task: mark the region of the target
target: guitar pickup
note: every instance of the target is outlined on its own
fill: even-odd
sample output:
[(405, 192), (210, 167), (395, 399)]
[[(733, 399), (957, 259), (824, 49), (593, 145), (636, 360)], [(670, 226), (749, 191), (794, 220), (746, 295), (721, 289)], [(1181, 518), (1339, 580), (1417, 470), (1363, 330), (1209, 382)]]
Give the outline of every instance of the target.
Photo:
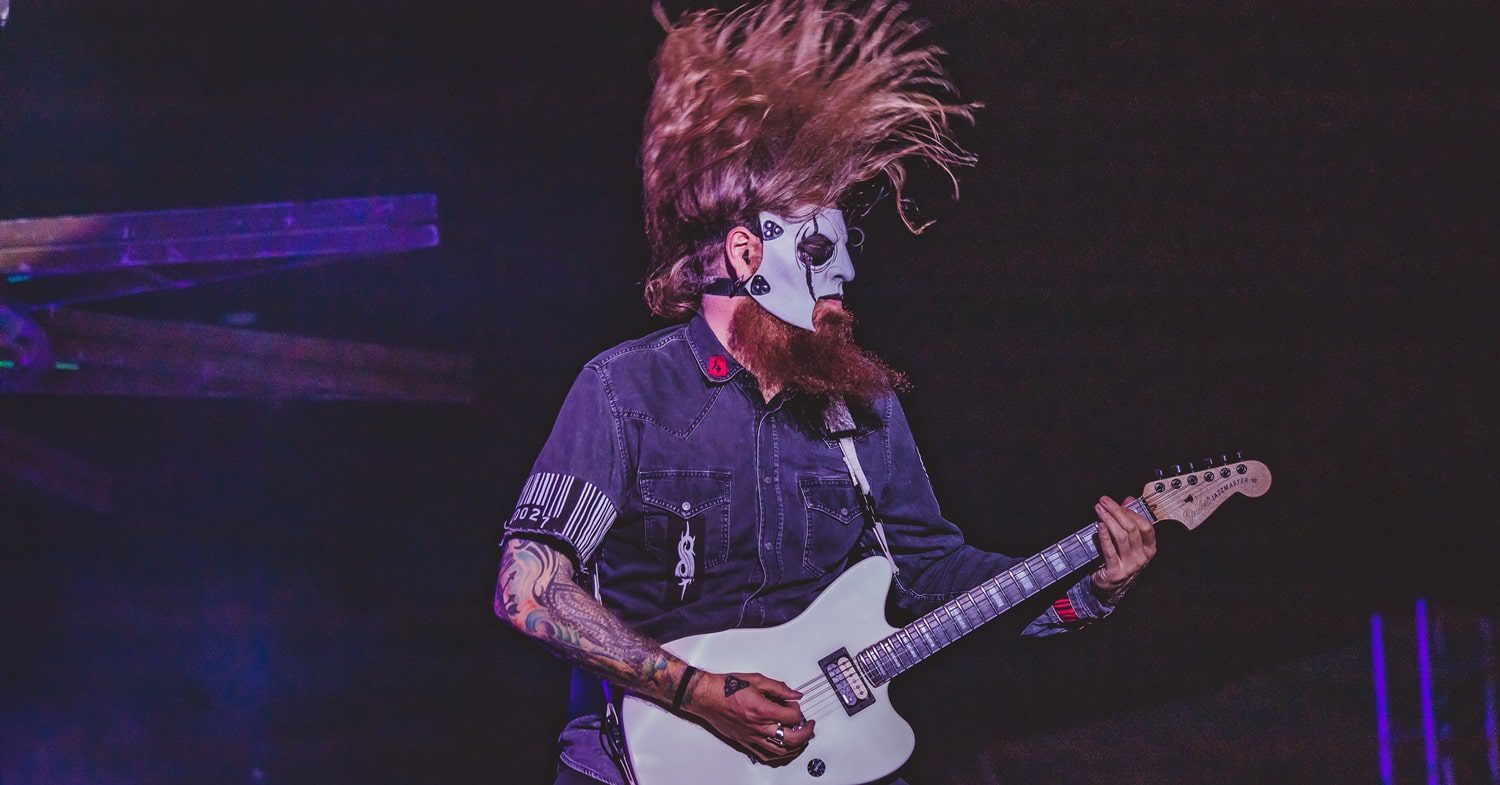
[(837, 696), (840, 704), (848, 715), (852, 716), (875, 702), (872, 688), (855, 665), (854, 661), (845, 648), (841, 648), (818, 662), (825, 678)]

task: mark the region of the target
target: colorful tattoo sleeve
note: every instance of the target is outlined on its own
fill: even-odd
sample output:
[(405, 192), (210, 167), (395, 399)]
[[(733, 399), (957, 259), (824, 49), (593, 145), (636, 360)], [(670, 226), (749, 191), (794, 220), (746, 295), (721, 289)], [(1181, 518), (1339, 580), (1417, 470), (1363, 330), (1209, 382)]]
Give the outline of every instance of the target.
[(495, 613), (558, 655), (627, 689), (670, 703), (686, 665), (662, 649), (660, 645), (635, 632), (573, 581), (573, 564), (567, 556), (537, 540), (511, 536), (504, 546), (495, 600)]

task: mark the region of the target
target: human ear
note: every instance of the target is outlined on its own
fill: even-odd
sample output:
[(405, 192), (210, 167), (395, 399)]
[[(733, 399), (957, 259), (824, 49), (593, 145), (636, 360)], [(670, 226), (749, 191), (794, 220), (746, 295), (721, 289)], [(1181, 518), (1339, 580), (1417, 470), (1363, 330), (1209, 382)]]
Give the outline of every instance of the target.
[(753, 274), (760, 264), (762, 251), (760, 238), (744, 227), (736, 226), (727, 233), (725, 244), (725, 261), (728, 268), (732, 270), (737, 281), (743, 281)]

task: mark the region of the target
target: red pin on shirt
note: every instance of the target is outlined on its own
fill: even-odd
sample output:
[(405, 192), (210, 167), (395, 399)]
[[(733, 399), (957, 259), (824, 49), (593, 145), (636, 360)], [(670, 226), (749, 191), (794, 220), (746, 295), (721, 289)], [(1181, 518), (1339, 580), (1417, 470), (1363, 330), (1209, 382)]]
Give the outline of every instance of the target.
[(728, 367), (726, 357), (719, 355), (713, 355), (708, 359), (707, 366), (707, 372), (709, 376), (715, 379), (724, 379), (728, 374)]

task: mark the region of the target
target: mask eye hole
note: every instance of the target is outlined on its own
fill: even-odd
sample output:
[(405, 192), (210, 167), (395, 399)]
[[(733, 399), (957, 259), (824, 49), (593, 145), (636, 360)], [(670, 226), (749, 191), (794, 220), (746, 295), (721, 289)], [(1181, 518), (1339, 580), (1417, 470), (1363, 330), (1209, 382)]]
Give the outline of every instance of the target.
[(798, 261), (803, 265), (809, 268), (815, 269), (826, 264), (833, 258), (836, 248), (835, 242), (827, 236), (817, 232), (808, 234), (799, 240), (796, 252)]

